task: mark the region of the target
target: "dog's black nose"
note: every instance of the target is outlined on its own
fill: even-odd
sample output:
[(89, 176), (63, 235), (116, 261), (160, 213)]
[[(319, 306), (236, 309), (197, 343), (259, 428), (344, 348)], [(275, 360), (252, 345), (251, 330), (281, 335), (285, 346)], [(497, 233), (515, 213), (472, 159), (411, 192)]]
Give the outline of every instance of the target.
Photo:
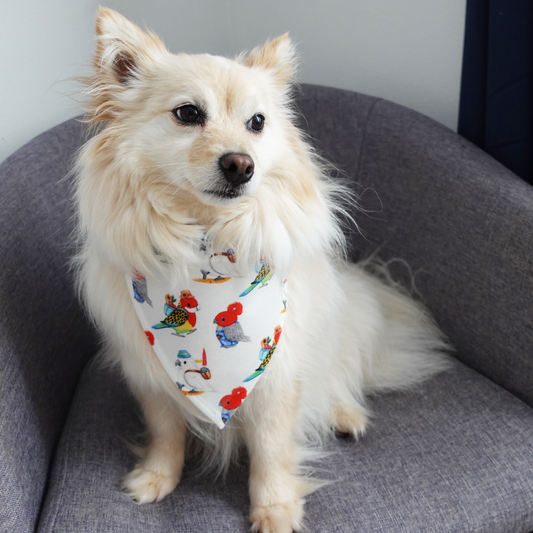
[(245, 183), (251, 179), (254, 173), (254, 162), (251, 157), (245, 154), (229, 153), (224, 155), (220, 158), (219, 163), (222, 172), (225, 179), (234, 187)]

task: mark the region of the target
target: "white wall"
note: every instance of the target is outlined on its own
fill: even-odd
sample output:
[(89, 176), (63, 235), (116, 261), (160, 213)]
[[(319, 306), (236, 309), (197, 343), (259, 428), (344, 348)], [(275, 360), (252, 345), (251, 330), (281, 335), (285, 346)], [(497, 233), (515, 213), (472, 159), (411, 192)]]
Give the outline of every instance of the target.
[(187, 1), (152, 0), (149, 4), (142, 0), (109, 0), (109, 5), (140, 25), (146, 25), (161, 36), (171, 51), (207, 52), (233, 56), (245, 49), (250, 49), (268, 38), (289, 31), (299, 50), (301, 58), (300, 81), (344, 88), (386, 98), (424, 113), (455, 130), (457, 125), (466, 0), (263, 0), (205, 0)]
[[(383, 97), (417, 110), (454, 129), (457, 124), (464, 24), (465, 0), (262, 0), (109, 0), (101, 3), (117, 10), (141, 26), (155, 30), (172, 52), (204, 52), (231, 56), (260, 44), (267, 38), (289, 31), (300, 52), (300, 81), (344, 88)], [(0, 161), (35, 135), (78, 113), (75, 103), (66, 95), (76, 88), (60, 79), (80, 73), (78, 66), (88, 61), (93, 45), (94, 17), (99, 3), (95, 0), (47, 0), (19, 0), (9, 3), (4, 0), (0, 15), (0, 98)]]
[(93, 0), (18, 0), (14, 1), (0, 0), (0, 161), (38, 134), (79, 113), (76, 102), (71, 99), (76, 86), (65, 79), (81, 74), (80, 65), (88, 60), (93, 46), (94, 17), (97, 9), (97, 1)]

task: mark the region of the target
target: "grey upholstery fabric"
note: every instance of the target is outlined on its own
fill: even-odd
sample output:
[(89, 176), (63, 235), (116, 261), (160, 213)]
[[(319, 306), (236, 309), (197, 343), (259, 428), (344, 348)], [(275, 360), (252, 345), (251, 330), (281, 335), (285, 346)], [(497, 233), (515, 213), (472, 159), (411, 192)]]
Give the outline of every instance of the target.
[[(354, 189), (365, 212), (354, 213), (363, 236), (354, 231), (351, 237), (354, 257), (368, 256), (377, 250), (383, 260), (402, 259), (412, 268), (419, 293), (455, 346), (462, 361), (512, 392), (533, 407), (533, 188), (466, 140), (430, 119), (393, 103), (348, 92), (305, 86), (300, 104), (312, 137), (319, 139), (317, 146), (359, 184)], [(396, 277), (410, 284), (409, 272), (401, 262), (395, 262), (390, 267)]]
[(73, 224), (66, 183), (58, 183), (70, 169), (70, 158), (82, 139), (82, 126), (74, 121), (70, 121), (36, 138), (0, 165), (0, 299), (3, 311), (0, 317), (0, 530), (12, 532), (34, 531), (51, 460), (80, 372), (94, 349), (95, 339), (77, 304), (68, 271), (68, 261), (74, 249), (67, 244)]
[[(348, 439), (333, 442), (329, 448), (333, 452), (323, 463), (323, 477), (336, 481), (308, 497), (307, 509), (308, 533), (341, 532), (464, 532), (509, 533), (528, 532), (533, 526), (533, 410), (499, 387), (457, 362), (452, 371), (430, 381), (415, 391), (382, 395), (371, 402), (375, 416), (367, 434), (358, 442)], [(138, 506), (120, 493), (119, 482), (135, 462), (125, 442), (138, 439), (142, 428), (133, 399), (117, 377), (91, 364), (84, 374), (61, 439), (39, 528), (39, 533), (107, 533), (169, 531), (184, 533), (246, 533), (248, 505), (246, 467), (233, 468), (226, 483), (193, 476), (194, 463), (189, 466), (179, 486), (168, 498), (157, 504)]]
[(358, 172), (364, 141), (366, 125), (370, 118), (374, 107), (380, 99), (350, 91), (312, 85), (301, 85), (295, 94), (296, 100), (296, 109), (300, 117), (298, 126), (309, 134), (309, 139), (316, 148), (319, 154), (325, 156), (327, 160), (344, 173), (350, 181), (363, 182)]

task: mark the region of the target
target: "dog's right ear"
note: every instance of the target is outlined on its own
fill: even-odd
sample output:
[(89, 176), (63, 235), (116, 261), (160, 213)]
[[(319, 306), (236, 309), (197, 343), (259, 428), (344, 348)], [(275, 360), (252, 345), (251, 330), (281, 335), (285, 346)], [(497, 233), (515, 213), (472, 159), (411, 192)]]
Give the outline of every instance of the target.
[(127, 88), (133, 80), (141, 76), (151, 60), (155, 61), (167, 52), (164, 45), (156, 35), (144, 32), (137, 26), (115, 11), (107, 8), (100, 7), (96, 22), (97, 46), (94, 62), (96, 73), (102, 81)]
[(163, 59), (168, 53), (159, 38), (153, 34), (145, 32), (115, 11), (105, 8), (100, 8), (96, 22), (97, 46), (93, 64), (94, 72), (92, 76), (81, 78), (81, 82), (88, 86), (86, 93), (89, 98), (86, 104), (86, 122), (93, 123), (112, 120), (118, 117), (126, 109), (131, 101), (130, 94), (135, 88), (136, 82), (142, 79), (144, 75), (150, 72), (155, 63)]

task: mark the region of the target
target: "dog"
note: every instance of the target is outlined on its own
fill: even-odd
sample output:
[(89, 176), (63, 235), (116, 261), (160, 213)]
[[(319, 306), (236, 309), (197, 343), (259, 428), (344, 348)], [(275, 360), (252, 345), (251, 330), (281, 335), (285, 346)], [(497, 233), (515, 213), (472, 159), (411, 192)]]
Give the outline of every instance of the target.
[[(116, 12), (101, 7), (96, 22), (97, 42), (93, 74), (86, 79), (87, 121), (96, 126), (96, 133), (81, 149), (76, 166), (75, 195), (79, 220), (78, 284), (81, 296), (103, 336), (105, 357), (118, 365), (143, 410), (148, 438), (137, 465), (124, 479), (124, 491), (140, 504), (159, 501), (178, 486), (185, 458), (187, 434), (196, 435), (205, 443), (204, 466), (224, 470), (243, 445), (247, 448), (250, 464), (250, 519), (252, 531), (288, 532), (302, 528), (305, 496), (312, 485), (300, 472), (302, 450), (311, 443), (320, 443), (336, 432), (359, 437), (365, 432), (369, 415), (365, 399), (368, 393), (410, 387), (447, 368), (447, 343), (424, 308), (393, 285), (344, 260), (346, 245), (340, 219), (348, 189), (328, 175), (328, 168), (295, 125), (296, 114), (290, 100), (295, 73), (295, 50), (286, 34), (232, 60), (209, 55), (170, 54), (156, 35), (143, 31)], [(216, 378), (242, 356), (253, 368), (239, 370), (223, 391)], [(169, 351), (157, 351), (158, 342), (170, 345)], [(225, 297), (225, 285), (235, 292)], [(221, 399), (208, 405), (207, 398)], [(252, 301), (260, 302), (252, 312)]]

